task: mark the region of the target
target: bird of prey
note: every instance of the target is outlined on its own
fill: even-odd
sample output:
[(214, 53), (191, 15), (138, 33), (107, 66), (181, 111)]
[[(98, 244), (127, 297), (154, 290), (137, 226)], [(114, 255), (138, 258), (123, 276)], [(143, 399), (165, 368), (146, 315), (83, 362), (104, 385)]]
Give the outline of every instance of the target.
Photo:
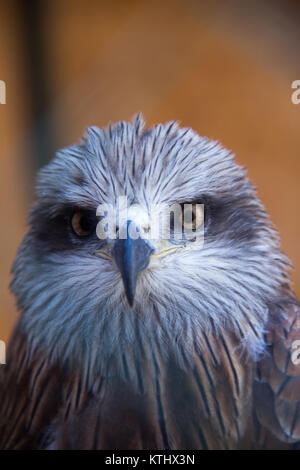
[[(235, 163), (233, 155), (219, 144), (173, 122), (147, 129), (140, 114), (130, 122), (119, 122), (104, 129), (90, 127), (80, 143), (59, 151), (49, 164), (38, 172), (35, 201), (28, 219), (28, 231), (19, 249), (13, 268), (12, 291), (16, 297), (20, 316), (7, 350), (7, 364), (1, 366), (0, 393), (0, 444), (3, 449), (286, 449), (300, 447), (300, 309), (292, 289), (289, 275), (290, 263), (280, 248), (279, 237), (243, 168)], [(151, 207), (170, 207), (174, 205), (191, 207), (191, 238), (174, 228), (177, 214), (170, 217), (169, 237), (145, 237), (150, 228), (147, 218)], [(105, 206), (116, 209), (120, 197), (126, 197), (128, 214), (108, 237), (100, 237), (97, 229), (108, 214), (99, 215), (98, 208)], [(204, 237), (196, 236), (199, 229)]]

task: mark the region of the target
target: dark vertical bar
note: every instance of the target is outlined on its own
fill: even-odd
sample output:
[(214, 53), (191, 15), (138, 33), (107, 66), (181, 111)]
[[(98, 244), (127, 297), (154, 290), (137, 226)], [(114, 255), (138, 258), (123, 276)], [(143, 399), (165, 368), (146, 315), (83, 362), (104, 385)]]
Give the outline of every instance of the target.
[(50, 102), (49, 93), (49, 83), (47, 69), (47, 46), (43, 33), (43, 25), (45, 21), (43, 0), (16, 0), (16, 5), (19, 11), (21, 30), (21, 37), (24, 56), (25, 80), (27, 84), (26, 91), (29, 95), (30, 99), (32, 120), (32, 126), (29, 137), (32, 150), (32, 166), (34, 171), (44, 164), (48, 162), (53, 153), (52, 128), (48, 110)]

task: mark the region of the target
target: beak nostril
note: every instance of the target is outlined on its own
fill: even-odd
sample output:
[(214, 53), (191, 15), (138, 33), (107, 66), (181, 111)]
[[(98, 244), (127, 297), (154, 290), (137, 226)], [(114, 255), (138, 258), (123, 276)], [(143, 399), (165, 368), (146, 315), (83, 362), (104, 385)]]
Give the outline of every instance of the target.
[(142, 227), (142, 228), (145, 233), (149, 233), (150, 229), (150, 225), (145, 225), (143, 226)]

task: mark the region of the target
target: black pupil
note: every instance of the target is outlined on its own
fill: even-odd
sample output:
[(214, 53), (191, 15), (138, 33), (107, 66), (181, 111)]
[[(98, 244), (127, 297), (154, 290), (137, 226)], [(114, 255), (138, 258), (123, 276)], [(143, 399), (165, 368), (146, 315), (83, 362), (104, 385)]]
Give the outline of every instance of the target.
[(93, 221), (90, 215), (88, 214), (83, 214), (80, 220), (80, 226), (83, 231), (88, 232), (92, 230), (93, 226)]
[(95, 217), (94, 217), (90, 214), (86, 213), (81, 215), (79, 223), (80, 225), (81, 230), (85, 232), (91, 232), (94, 227), (95, 223)]

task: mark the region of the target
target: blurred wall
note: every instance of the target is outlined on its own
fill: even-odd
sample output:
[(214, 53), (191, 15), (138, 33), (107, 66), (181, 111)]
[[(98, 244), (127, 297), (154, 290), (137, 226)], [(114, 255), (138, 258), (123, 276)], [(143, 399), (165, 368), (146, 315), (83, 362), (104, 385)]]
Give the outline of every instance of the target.
[[(294, 263), (295, 290), (300, 297), (300, 251), (298, 247), (300, 225), (298, 208), (300, 191), (300, 107), (291, 103), (291, 83), (300, 77), (299, 45), (300, 41), (300, 15), (299, 2), (285, 1), (203, 2), (190, 0), (140, 1), (51, 0), (39, 2), (39, 52), (43, 60), (44, 106), (32, 106), (34, 91), (30, 78), (36, 73), (25, 38), (24, 11), (19, 2), (8, 3), (0, 0), (0, 78), (7, 83), (7, 104), (0, 106), (1, 151), (0, 156), (2, 229), (1, 234), (1, 300), (0, 337), (6, 339), (16, 318), (14, 303), (8, 291), (9, 268), (25, 228), (25, 218), (31, 195), (33, 172), (33, 153), (38, 152), (42, 162), (52, 150), (78, 140), (87, 125), (105, 126), (110, 120), (129, 119), (138, 111), (142, 111), (149, 125), (175, 119), (185, 126), (191, 126), (200, 134), (219, 140), (236, 154), (238, 162), (248, 167), (250, 177), (256, 184), (259, 194), (281, 234), (283, 248)], [(41, 134), (41, 122), (46, 123), (50, 131)], [(44, 146), (34, 145), (42, 136)]]
[(8, 290), (10, 267), (17, 248), (25, 231), (25, 216), (28, 204), (25, 191), (27, 175), (27, 164), (22, 153), (22, 149), (18, 148), (18, 140), (23, 132), (25, 127), (30, 125), (26, 111), (26, 92), (22, 79), (23, 73), (21, 62), (20, 38), (18, 32), (18, 18), (10, 2), (0, 1), (0, 79), (6, 83), (6, 104), (0, 104), (0, 211), (1, 215), (0, 250), (0, 339), (6, 340), (12, 328), (16, 318), (15, 302)]

